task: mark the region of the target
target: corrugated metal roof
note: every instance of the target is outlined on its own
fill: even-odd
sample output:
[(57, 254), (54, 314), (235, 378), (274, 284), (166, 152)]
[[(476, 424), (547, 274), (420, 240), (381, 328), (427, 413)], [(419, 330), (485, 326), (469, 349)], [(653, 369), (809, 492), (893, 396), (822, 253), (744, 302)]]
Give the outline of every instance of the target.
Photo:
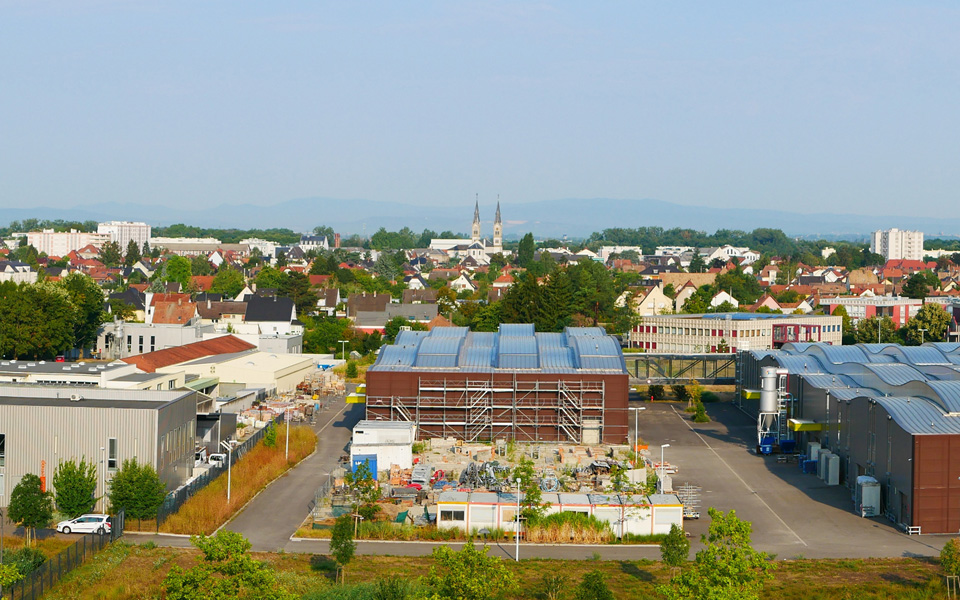
[(899, 348), (900, 353), (908, 359), (903, 362), (908, 362), (912, 364), (951, 364), (951, 362), (944, 353), (937, 349), (932, 347), (913, 347), (903, 346)]
[(829, 391), (831, 397), (840, 400), (851, 400), (858, 397), (872, 397), (881, 396), (880, 392), (874, 388), (862, 387), (854, 387), (850, 388), (834, 388)]
[(466, 343), (468, 343), (473, 346), (483, 346), (492, 347), (496, 345), (498, 334), (494, 332), (477, 332), (471, 334), (467, 339)]
[(862, 365), (863, 368), (875, 374), (885, 383), (895, 386), (903, 385), (913, 381), (926, 381), (926, 377), (916, 369), (909, 365), (905, 364), (874, 364), (868, 363)]
[(869, 343), (867, 344), (857, 344), (862, 348), (869, 353), (874, 354), (882, 352), (885, 349), (897, 344), (885, 343)]
[(501, 337), (505, 336), (532, 337), (535, 333), (535, 326), (532, 324), (508, 324), (500, 324), (499, 329), (499, 333)]
[(411, 346), (415, 347), (418, 346), (421, 340), (429, 335), (431, 332), (423, 331), (404, 330), (399, 332), (394, 343), (395, 346)]
[(416, 352), (414, 347), (408, 346), (387, 346), (382, 349), (376, 361), (377, 366), (386, 367), (409, 367), (413, 365), (416, 358)]
[(924, 344), (924, 346), (932, 346), (947, 354), (960, 353), (960, 342), (941, 342), (931, 343), (929, 342)]
[(439, 327), (435, 333), (430, 337), (445, 337), (462, 338), (466, 336), (469, 331), (469, 327)]
[(599, 327), (566, 327), (564, 333), (569, 337), (588, 336), (599, 337), (603, 337), (608, 335), (604, 329)]
[(613, 370), (618, 371), (623, 369), (623, 359), (619, 357), (607, 356), (580, 356), (580, 365), (583, 369), (606, 370)]
[[(947, 413), (955, 413), (960, 415), (960, 381), (930, 381), (927, 385), (936, 393), (939, 399), (938, 403)], [(932, 399), (936, 402), (938, 399)]]
[(869, 362), (866, 352), (861, 348), (854, 346), (835, 346), (824, 344), (812, 344), (804, 353), (815, 355), (821, 355), (827, 362), (835, 364), (851, 363), (860, 363)]
[(899, 426), (912, 435), (952, 434), (960, 434), (960, 417), (948, 417), (932, 402), (920, 397), (877, 397), (872, 399), (882, 406)]
[(774, 356), (777, 363), (782, 367), (788, 369), (790, 373), (796, 374), (813, 373), (824, 373), (825, 370), (817, 357), (812, 355), (793, 355), (781, 353)]
[(619, 346), (614, 339), (608, 336), (601, 337), (589, 336), (580, 336), (571, 338), (572, 344), (581, 357), (590, 356), (621, 356), (621, 351)]
[(526, 337), (510, 336), (501, 335), (499, 339), (499, 352), (501, 356), (507, 354), (537, 354), (537, 339), (533, 336)]
[(465, 349), (461, 359), (460, 366), (465, 367), (493, 367), (495, 354), (493, 346), (470, 346)]
[(810, 385), (822, 389), (829, 389), (857, 387), (857, 383), (853, 379), (846, 375), (840, 374), (807, 374), (802, 376), (802, 379)]
[(539, 368), (538, 356), (535, 354), (499, 354), (497, 367), (503, 369), (522, 369), (526, 370)]
[(454, 354), (430, 354), (418, 353), (415, 364), (416, 368), (455, 368), (458, 364), (458, 355)]
[(539, 348), (542, 352), (546, 348), (564, 348), (568, 347), (567, 337), (562, 333), (537, 333), (535, 337)]
[(539, 356), (540, 364), (542, 368), (562, 368), (571, 369), (576, 368), (573, 349), (567, 347), (546, 347), (541, 346)]
[[(423, 339), (418, 350), (420, 355), (430, 354), (453, 355), (459, 354), (460, 348), (463, 338), (457, 337), (430, 336)], [(444, 328), (435, 328), (439, 330)]]

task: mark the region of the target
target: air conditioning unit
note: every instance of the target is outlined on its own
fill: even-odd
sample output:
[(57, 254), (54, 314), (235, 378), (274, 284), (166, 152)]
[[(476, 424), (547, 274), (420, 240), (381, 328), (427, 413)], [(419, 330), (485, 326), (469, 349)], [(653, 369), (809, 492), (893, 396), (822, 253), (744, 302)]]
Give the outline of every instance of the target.
[(83, 396), (78, 394), (71, 394), (70, 399), (70, 401), (74, 402), (78, 402), (82, 400), (83, 400)]

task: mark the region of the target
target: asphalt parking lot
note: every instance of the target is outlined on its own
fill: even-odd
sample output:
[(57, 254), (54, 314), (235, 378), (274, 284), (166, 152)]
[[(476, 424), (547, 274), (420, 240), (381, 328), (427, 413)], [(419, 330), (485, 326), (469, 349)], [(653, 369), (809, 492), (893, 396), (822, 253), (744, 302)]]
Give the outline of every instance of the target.
[(864, 519), (853, 513), (850, 492), (845, 486), (828, 486), (815, 476), (802, 474), (795, 463), (779, 464), (774, 457), (761, 457), (754, 453), (756, 426), (753, 420), (730, 403), (707, 404), (712, 423), (694, 424), (678, 403), (630, 403), (634, 406), (641, 405), (647, 408), (639, 413), (639, 431), (643, 442), (649, 444), (652, 457), (659, 462), (660, 444), (671, 444), (665, 451), (666, 462), (679, 466), (679, 472), (673, 476), (674, 487), (686, 483), (702, 486), (701, 520), (686, 520), (686, 528), (697, 541), (709, 525), (708, 506), (723, 510), (735, 509), (738, 516), (752, 522), (754, 547), (784, 559), (802, 556), (808, 558), (848, 558), (926, 556), (937, 555), (949, 536), (906, 536), (884, 518)]

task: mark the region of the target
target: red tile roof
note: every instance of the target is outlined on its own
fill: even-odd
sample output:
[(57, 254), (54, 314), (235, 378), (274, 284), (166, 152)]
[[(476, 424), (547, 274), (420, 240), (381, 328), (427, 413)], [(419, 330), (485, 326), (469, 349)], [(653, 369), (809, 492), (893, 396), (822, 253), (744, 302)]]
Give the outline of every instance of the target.
[(191, 280), (197, 290), (205, 292), (210, 290), (213, 284), (214, 276), (210, 275), (206, 276), (192, 276)]
[(160, 368), (188, 361), (207, 356), (240, 352), (255, 349), (255, 346), (234, 336), (226, 336), (143, 354), (123, 359), (126, 363), (136, 365), (139, 370), (152, 373)]
[(197, 313), (197, 307), (195, 303), (189, 302), (154, 302), (153, 324), (187, 324)]

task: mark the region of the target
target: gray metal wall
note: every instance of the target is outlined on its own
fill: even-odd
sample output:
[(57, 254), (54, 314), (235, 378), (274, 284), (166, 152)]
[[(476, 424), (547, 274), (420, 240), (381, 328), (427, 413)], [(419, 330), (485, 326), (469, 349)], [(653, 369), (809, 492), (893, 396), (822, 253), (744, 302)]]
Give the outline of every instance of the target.
[(173, 490), (191, 477), (193, 473), (196, 433), (197, 393), (184, 397), (163, 407), (158, 411), (157, 436), (154, 463), (161, 477), (167, 484), (168, 491)]
[[(97, 408), (85, 407), (81, 403), (72, 404), (66, 399), (63, 406), (0, 405), (0, 433), (6, 434), (6, 462), (0, 470), (5, 475), (2, 505), (7, 506), (11, 492), (27, 472), (40, 475), (44, 460), (47, 488), (52, 489), (53, 475), (60, 461), (85, 458), (97, 462), (99, 472), (101, 459), (105, 460), (109, 438), (117, 438), (119, 461), (135, 457), (141, 462), (156, 466), (156, 442), (157, 410), (152, 406), (142, 409)], [(103, 491), (98, 480), (97, 496), (103, 495)], [(105, 479), (109, 483), (113, 472), (106, 472)]]

